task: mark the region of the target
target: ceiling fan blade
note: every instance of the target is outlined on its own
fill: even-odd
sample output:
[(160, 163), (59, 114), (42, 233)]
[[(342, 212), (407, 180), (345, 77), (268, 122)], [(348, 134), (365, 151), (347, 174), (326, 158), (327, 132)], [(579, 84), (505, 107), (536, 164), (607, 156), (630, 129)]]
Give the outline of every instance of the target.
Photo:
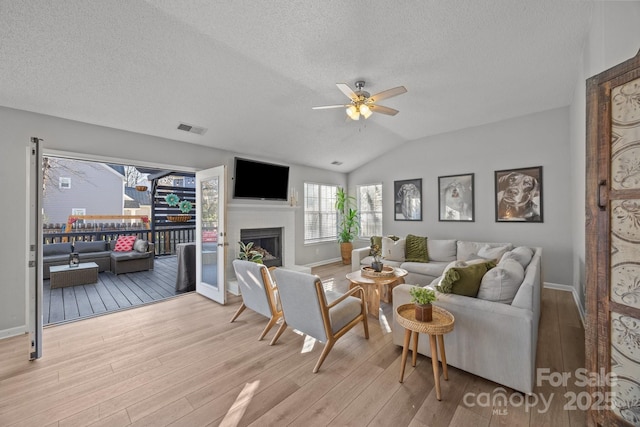
[(399, 87), (392, 88), (373, 95), (369, 97), (369, 102), (373, 103), (399, 95), (407, 92), (407, 89), (403, 86), (397, 86)]
[(320, 106), (316, 106), (312, 107), (312, 109), (317, 110), (325, 109), (344, 108), (348, 107), (349, 105), (340, 104), (338, 105), (332, 105)]
[(341, 91), (349, 98), (354, 101), (355, 101), (359, 98), (356, 94), (347, 84), (343, 83), (337, 83), (336, 85), (339, 89)]
[(375, 105), (369, 105), (369, 107), (373, 112), (393, 116), (395, 116), (399, 111), (395, 109), (383, 106)]

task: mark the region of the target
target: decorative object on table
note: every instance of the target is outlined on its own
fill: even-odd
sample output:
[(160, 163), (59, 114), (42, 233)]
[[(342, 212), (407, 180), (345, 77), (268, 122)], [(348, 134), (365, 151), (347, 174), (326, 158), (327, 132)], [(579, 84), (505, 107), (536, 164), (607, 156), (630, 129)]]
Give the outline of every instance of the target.
[(361, 267), (361, 273), (363, 276), (375, 278), (376, 277), (381, 278), (390, 277), (394, 277), (394, 273), (395, 271), (393, 267), (387, 266), (383, 266), (381, 270), (377, 271), (372, 267), (366, 266)]
[(439, 221), (461, 221), (474, 222), (474, 173), (469, 174), (454, 175), (438, 177), (439, 199)]
[(164, 197), (165, 201), (169, 207), (178, 207), (178, 208), (182, 214), (171, 215), (167, 215), (167, 220), (174, 222), (188, 222), (191, 218), (190, 212), (193, 208), (193, 204), (187, 200), (181, 200), (175, 193), (170, 193)]
[(436, 295), (434, 291), (425, 287), (414, 286), (409, 292), (411, 296), (411, 300), (415, 305), (415, 316), (417, 321), (428, 322), (432, 321), (432, 304), (430, 304), (436, 300)]
[(543, 222), (542, 189), (542, 166), (525, 168), (495, 171), (495, 202), (496, 222), (535, 222), (539, 223)]
[(135, 188), (138, 191), (143, 192), (147, 191), (148, 187), (145, 185), (136, 185)]
[(336, 193), (336, 198), (335, 207), (340, 216), (340, 222), (338, 240), (340, 244), (341, 254), (343, 264), (347, 265), (351, 263), (351, 253), (353, 249), (353, 241), (359, 230), (358, 212), (355, 206), (355, 197), (349, 196), (343, 188), (339, 187)]
[(371, 268), (376, 272), (381, 272), (383, 268), (383, 264), (381, 258), (382, 254), (381, 250), (381, 246), (375, 243), (373, 243), (370, 248), (370, 254), (373, 258), (373, 263), (372, 261)]
[(69, 267), (78, 267), (80, 263), (79, 256), (78, 252), (71, 252), (69, 255)]
[(394, 181), (394, 193), (395, 197), (394, 214), (394, 219), (400, 221), (422, 221), (422, 210), (421, 206), (422, 188), (422, 179), (412, 179), (410, 180)]
[(250, 261), (259, 264), (263, 264), (263, 254), (253, 249), (254, 242), (245, 243), (241, 242), (238, 242), (240, 246), (240, 250), (238, 259), (243, 260)]

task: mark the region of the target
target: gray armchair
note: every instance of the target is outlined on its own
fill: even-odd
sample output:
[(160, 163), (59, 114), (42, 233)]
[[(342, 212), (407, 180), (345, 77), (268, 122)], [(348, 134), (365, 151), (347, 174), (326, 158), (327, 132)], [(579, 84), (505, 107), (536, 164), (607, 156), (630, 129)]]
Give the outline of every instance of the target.
[(325, 291), (319, 278), (313, 275), (278, 268), (274, 272), (283, 313), (284, 321), (269, 345), (274, 345), (285, 330), (289, 326), (326, 344), (312, 372), (317, 372), (338, 339), (359, 323), (363, 323), (365, 338), (369, 338), (366, 308), (363, 289), (359, 286), (355, 287), (345, 294), (332, 291)]
[(243, 302), (230, 321), (231, 324), (247, 307), (256, 312), (268, 318), (269, 321), (259, 338), (261, 341), (263, 338), (282, 316), (277, 299), (275, 286), (271, 278), (269, 271), (265, 265), (243, 260), (234, 260), (233, 265), (238, 283), (238, 286), (242, 296)]

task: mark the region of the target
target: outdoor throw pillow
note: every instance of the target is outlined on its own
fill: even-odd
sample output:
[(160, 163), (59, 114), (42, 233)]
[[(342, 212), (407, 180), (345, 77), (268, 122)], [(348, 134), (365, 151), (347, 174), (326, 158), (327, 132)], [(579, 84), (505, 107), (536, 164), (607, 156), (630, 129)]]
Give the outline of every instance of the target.
[(414, 262), (425, 263), (429, 262), (428, 252), (427, 247), (427, 237), (417, 236), (409, 234), (406, 238), (405, 254), (406, 262)]
[(476, 297), (483, 277), (486, 272), (497, 265), (492, 261), (468, 265), (465, 267), (454, 267), (449, 269), (445, 274), (440, 284), (437, 288), (438, 291), (444, 293), (451, 293), (465, 296)]
[(405, 261), (405, 248), (406, 240), (402, 239), (395, 241), (391, 238), (387, 237), (382, 237), (382, 255), (385, 260), (403, 262)]
[(133, 250), (137, 252), (143, 253), (147, 252), (148, 248), (148, 242), (144, 240), (140, 239), (137, 239), (134, 244), (133, 246)]
[(136, 236), (126, 236), (122, 235), (118, 237), (114, 250), (114, 252), (127, 252), (133, 250), (134, 243), (136, 239)]

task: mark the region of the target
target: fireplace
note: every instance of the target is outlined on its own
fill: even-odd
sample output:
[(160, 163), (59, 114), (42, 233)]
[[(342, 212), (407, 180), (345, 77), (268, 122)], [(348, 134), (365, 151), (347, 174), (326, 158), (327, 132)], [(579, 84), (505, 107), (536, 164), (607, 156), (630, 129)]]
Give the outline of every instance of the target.
[(282, 233), (283, 229), (281, 228), (267, 228), (245, 229), (240, 229), (240, 240), (245, 244), (252, 242), (254, 244), (252, 249), (262, 253), (264, 264), (268, 267), (276, 267), (283, 266), (282, 239)]

